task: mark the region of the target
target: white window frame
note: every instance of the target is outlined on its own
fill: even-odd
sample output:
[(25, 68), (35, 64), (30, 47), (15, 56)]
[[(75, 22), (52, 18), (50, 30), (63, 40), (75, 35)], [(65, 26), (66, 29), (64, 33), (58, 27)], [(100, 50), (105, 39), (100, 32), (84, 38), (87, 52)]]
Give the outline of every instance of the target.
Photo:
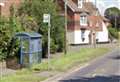
[(78, 0), (78, 8), (82, 8), (83, 4), (83, 0)]
[(86, 15), (82, 15), (81, 17), (80, 15), (80, 25), (85, 26), (89, 25), (88, 24), (88, 20)]

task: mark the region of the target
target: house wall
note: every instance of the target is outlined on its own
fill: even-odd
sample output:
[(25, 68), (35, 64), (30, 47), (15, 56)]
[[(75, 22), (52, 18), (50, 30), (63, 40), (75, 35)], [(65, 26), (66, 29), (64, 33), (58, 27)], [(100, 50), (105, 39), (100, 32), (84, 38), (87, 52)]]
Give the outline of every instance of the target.
[(13, 5), (18, 6), (20, 4), (21, 0), (4, 0), (0, 2), (1, 3), (5, 4), (3, 5), (5, 6), (1, 6), (1, 11), (0, 11), (2, 16), (9, 16), (10, 14), (10, 10), (9, 12), (11, 5), (15, 4)]
[[(67, 28), (72, 28), (68, 33), (68, 43), (71, 44), (90, 44), (88, 43), (92, 42), (94, 41), (90, 41), (89, 34), (90, 36), (90, 29), (86, 29), (85, 34), (85, 39), (86, 40), (82, 41), (81, 34), (81, 28), (84, 28), (80, 26), (80, 14), (79, 13), (75, 13), (74, 16), (74, 18), (72, 17), (73, 18), (75, 22), (73, 26), (71, 25)], [(102, 22), (101, 27), (102, 30), (97, 31), (96, 34), (96, 39), (98, 39), (98, 42), (108, 42), (109, 40), (108, 35), (108, 31), (107, 27), (104, 22)], [(91, 40), (93, 40), (92, 38)]]
[(82, 30), (77, 30), (75, 31), (69, 31), (67, 34), (68, 45), (69, 44), (89, 44), (89, 37), (90, 31), (88, 30), (85, 31), (85, 38), (84, 36), (85, 40), (83, 41), (82, 42), (81, 31)]
[(109, 36), (108, 38), (109, 34), (108, 36), (108, 31), (107, 27), (104, 22), (102, 22), (103, 28), (103, 30), (98, 32), (97, 31), (96, 39), (98, 39), (98, 42), (108, 42), (109, 40)]
[(73, 31), (74, 29), (75, 24), (74, 21), (74, 14), (71, 10), (69, 7), (67, 13), (68, 13), (67, 17), (68, 21), (68, 29), (69, 31)]
[[(68, 36), (67, 40), (68, 38), (68, 43), (71, 44), (88, 44), (89, 42), (89, 38), (90, 30), (86, 29), (85, 32), (85, 36), (84, 34), (85, 38), (84, 36), (85, 40), (83, 41), (82, 42), (81, 34), (81, 30), (82, 26), (80, 26), (80, 13), (76, 13), (72, 14), (74, 13), (69, 14), (71, 13), (68, 14), (70, 19), (71, 16), (72, 23), (68, 24), (68, 31), (67, 38)], [(86, 27), (85, 26), (85, 28), (86, 28)]]
[(80, 30), (80, 13), (75, 13), (74, 16), (75, 25), (74, 30)]
[(74, 44), (75, 42), (75, 32), (73, 31), (68, 31), (67, 34), (67, 40), (68, 44)]
[(88, 44), (89, 42), (89, 35), (90, 31), (89, 30), (85, 30), (84, 36), (86, 37), (84, 37), (85, 39), (86, 40), (82, 41), (81, 32), (81, 30), (79, 30), (74, 32), (74, 37), (75, 39), (74, 44)]

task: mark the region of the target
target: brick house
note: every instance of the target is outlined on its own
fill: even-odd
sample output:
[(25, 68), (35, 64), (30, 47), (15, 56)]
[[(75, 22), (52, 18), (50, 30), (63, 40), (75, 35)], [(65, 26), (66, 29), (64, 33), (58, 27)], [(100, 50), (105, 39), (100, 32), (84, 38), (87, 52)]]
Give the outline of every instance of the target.
[[(67, 39), (69, 44), (91, 44), (97, 42), (95, 41), (100, 42), (108, 42), (108, 31), (107, 27), (106, 23), (107, 25), (107, 21), (104, 17), (103, 18), (100, 14), (98, 10), (94, 4), (93, 6), (93, 3), (88, 0), (67, 0), (67, 10), (68, 26)], [(65, 0), (57, 0), (57, 2), (60, 7), (60, 15), (64, 16), (64, 8)]]
[(6, 16), (6, 17), (10, 15), (10, 8), (12, 5), (17, 6), (20, 4), (21, 0), (0, 0), (0, 15), (5, 16)]

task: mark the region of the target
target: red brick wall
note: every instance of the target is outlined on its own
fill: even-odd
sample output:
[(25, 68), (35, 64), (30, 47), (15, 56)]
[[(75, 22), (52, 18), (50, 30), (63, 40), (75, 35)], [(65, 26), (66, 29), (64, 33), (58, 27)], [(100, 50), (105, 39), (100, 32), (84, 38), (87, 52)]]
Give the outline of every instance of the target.
[(80, 13), (75, 13), (74, 15), (75, 27), (74, 26), (75, 30), (80, 30)]
[(4, 6), (1, 6), (1, 15), (4, 16), (9, 16), (10, 14), (10, 10), (9, 12), (11, 5), (13, 5), (14, 4), (17, 8), (19, 4), (20, 4), (21, 0), (6, 0), (1, 3), (4, 3)]

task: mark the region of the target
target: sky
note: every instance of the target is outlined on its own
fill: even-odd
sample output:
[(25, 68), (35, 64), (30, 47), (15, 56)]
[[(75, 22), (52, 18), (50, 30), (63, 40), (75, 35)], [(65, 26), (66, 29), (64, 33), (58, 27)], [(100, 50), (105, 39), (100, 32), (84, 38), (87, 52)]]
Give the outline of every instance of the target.
[[(120, 9), (120, 0), (96, 0), (96, 3), (99, 10), (102, 15), (104, 15), (104, 12), (107, 8), (112, 7), (116, 7)], [(89, 0), (92, 1), (95, 5), (95, 0)]]

